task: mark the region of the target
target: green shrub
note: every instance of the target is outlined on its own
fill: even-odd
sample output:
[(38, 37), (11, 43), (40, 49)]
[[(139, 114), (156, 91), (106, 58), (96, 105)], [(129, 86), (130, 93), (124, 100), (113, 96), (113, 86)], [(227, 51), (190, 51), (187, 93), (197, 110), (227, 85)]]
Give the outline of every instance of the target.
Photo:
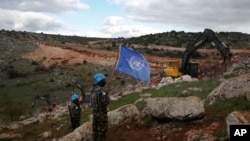
[(15, 70), (12, 69), (7, 72), (8, 78), (12, 79), (18, 77), (19, 77), (19, 72)]
[(16, 71), (18, 70), (11, 69), (7, 71), (8, 78), (13, 79), (19, 77), (23, 77), (27, 76), (27, 74)]
[(12, 121), (10, 122), (17, 120), (18, 120), (18, 118), (22, 115), (28, 114), (27, 113), (27, 109), (24, 103), (20, 102), (15, 102), (12, 100), (8, 100), (8, 105), (6, 105), (2, 106), (3, 110), (1, 112), (2, 119), (4, 119), (6, 121)]
[(32, 60), (31, 65), (39, 65), (39, 63), (35, 61), (33, 61)]
[(38, 66), (36, 67), (35, 67), (34, 71), (37, 72), (43, 72), (48, 70), (43, 66)]
[(51, 71), (55, 69), (57, 66), (57, 64), (53, 64), (49, 66), (49, 68)]
[(82, 64), (79, 63), (75, 63), (74, 66), (80, 66)]
[(122, 79), (120, 82), (121, 85), (124, 85), (125, 83), (124, 79), (123, 81)]
[(85, 61), (84, 59), (83, 64), (86, 65), (87, 63), (86, 59)]

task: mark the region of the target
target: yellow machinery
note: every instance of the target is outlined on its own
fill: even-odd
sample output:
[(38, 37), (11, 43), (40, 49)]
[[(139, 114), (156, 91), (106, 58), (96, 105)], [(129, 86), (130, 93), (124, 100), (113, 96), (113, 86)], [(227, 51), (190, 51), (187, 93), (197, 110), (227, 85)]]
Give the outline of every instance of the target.
[(180, 73), (179, 70), (180, 63), (176, 61), (175, 62), (173, 61), (169, 63), (169, 67), (165, 68), (164, 71), (168, 77), (169, 76), (174, 77), (178, 77), (182, 75), (181, 71)]
[(164, 69), (165, 73), (169, 76), (176, 77), (178, 77), (182, 75), (187, 74), (193, 77), (197, 77), (198, 75), (198, 63), (193, 62), (189, 62), (190, 59), (192, 55), (195, 51), (201, 47), (206, 43), (210, 43), (215, 47), (216, 47), (219, 52), (220, 52), (222, 57), (224, 61), (225, 68), (229, 65), (230, 65), (232, 53), (230, 52), (230, 48), (223, 42), (218, 39), (215, 33), (215, 32), (210, 29), (205, 29), (204, 32), (199, 35), (193, 42), (188, 44), (184, 52), (183, 53), (181, 65), (177, 62), (170, 62), (168, 68)]

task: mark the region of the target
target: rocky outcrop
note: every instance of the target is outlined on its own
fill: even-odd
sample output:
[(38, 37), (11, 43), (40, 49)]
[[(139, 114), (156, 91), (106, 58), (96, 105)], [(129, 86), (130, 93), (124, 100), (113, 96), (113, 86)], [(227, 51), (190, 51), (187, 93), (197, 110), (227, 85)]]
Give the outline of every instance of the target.
[(169, 119), (180, 120), (187, 120), (202, 117), (204, 114), (205, 110), (204, 106), (204, 102), (198, 97), (194, 96), (189, 96), (191, 97), (181, 98), (172, 97), (168, 98), (148, 98), (146, 101), (147, 105), (146, 107), (152, 117), (163, 120)]
[(247, 97), (247, 95), (250, 90), (250, 73), (246, 73), (248, 74), (240, 75), (240, 76), (228, 79), (223, 82), (216, 88), (207, 96), (206, 101), (207, 102), (210, 104), (213, 104), (218, 101), (222, 100), (231, 99), (229, 98), (243, 97)]

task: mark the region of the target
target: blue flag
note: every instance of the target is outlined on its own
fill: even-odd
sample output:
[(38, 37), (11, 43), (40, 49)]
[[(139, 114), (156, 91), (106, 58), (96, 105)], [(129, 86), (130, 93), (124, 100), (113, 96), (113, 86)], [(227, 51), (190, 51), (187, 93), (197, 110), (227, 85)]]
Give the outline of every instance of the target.
[(119, 57), (116, 65), (116, 69), (117, 71), (125, 73), (132, 76), (141, 81), (149, 83), (150, 81), (150, 69), (149, 65), (147, 61), (144, 57), (143, 55), (136, 51), (135, 51), (132, 49), (125, 46), (121, 46), (120, 48)]

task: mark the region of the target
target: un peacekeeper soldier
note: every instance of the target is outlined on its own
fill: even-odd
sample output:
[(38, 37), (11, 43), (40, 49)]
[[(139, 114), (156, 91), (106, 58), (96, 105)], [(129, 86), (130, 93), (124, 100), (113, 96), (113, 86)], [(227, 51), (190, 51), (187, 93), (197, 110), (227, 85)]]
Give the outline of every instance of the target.
[(92, 125), (93, 129), (93, 141), (105, 141), (107, 136), (108, 128), (108, 121), (107, 110), (107, 106), (109, 103), (109, 99), (108, 94), (103, 88), (105, 85), (106, 84), (105, 77), (102, 73), (97, 73), (94, 77), (94, 84), (91, 91), (92, 99), (93, 117), (93, 121)]
[(68, 106), (70, 114), (71, 122), (71, 123), (73, 130), (80, 126), (81, 110), (80, 104), (81, 100), (81, 98), (77, 95), (79, 94), (73, 93), (71, 97), (72, 103), (73, 104)]

